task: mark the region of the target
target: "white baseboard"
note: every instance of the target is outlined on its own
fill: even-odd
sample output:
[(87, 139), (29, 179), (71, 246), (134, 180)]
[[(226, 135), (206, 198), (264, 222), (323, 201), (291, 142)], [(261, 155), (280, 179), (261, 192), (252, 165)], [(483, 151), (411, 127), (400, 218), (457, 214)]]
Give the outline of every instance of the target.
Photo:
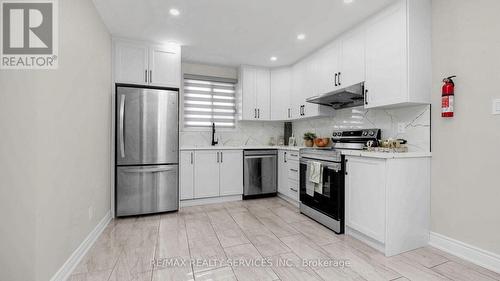
[(109, 210), (107, 213), (101, 220), (97, 225), (88, 235), (78, 247), (71, 255), (66, 261), (63, 265), (55, 274), (49, 281), (63, 281), (67, 280), (75, 268), (95, 242), (111, 220), (111, 214)]
[(193, 206), (210, 204), (227, 202), (236, 201), (241, 201), (242, 199), (242, 195), (232, 195), (228, 196), (214, 197), (197, 199), (185, 200), (181, 200), (180, 203), (180, 207), (188, 207)]
[(496, 254), (462, 242), (437, 233), (431, 231), (429, 245), (478, 265), (493, 271), (500, 273), (500, 255)]

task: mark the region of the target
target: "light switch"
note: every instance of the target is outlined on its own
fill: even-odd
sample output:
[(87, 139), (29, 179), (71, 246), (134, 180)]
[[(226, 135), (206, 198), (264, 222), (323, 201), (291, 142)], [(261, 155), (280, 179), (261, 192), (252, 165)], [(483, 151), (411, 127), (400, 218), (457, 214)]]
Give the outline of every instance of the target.
[(492, 114), (497, 115), (499, 115), (500, 113), (500, 99), (494, 99), (493, 101), (492, 110)]

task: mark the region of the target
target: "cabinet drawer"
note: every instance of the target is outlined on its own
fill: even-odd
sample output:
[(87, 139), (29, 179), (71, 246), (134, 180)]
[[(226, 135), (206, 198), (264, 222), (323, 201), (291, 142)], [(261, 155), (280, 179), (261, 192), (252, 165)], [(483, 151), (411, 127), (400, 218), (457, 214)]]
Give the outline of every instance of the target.
[(287, 155), (287, 162), (288, 160), (295, 161), (299, 161), (299, 152), (297, 151), (286, 151)]
[(288, 182), (288, 188), (287, 192), (288, 196), (296, 201), (299, 201), (299, 185), (298, 181), (289, 179)]
[(289, 160), (287, 163), (287, 169), (288, 179), (298, 181), (299, 179), (299, 162), (297, 161), (293, 161)]

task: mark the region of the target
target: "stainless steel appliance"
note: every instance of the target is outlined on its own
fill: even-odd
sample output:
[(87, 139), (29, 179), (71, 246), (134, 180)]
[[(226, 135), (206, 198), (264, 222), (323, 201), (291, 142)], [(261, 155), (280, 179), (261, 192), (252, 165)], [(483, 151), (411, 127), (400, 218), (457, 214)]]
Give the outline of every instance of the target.
[(244, 182), (243, 199), (247, 199), (263, 197), (274, 196), (277, 194), (277, 150), (244, 150)]
[(116, 216), (124, 216), (173, 211), (178, 209), (178, 114), (178, 91), (156, 88), (145, 88), (137, 86), (116, 85), (116, 173), (115, 188)]
[[(340, 152), (331, 148), (320, 149), (310, 148), (300, 150), (300, 212), (310, 217), (331, 229), (338, 234), (344, 233), (344, 195), (345, 191), (344, 180), (345, 167), (342, 156)], [(320, 183), (313, 183), (310, 179), (312, 171), (315, 167), (321, 169), (320, 173), (321, 177)]]
[(360, 150), (364, 149), (368, 141), (373, 141), (378, 143), (381, 138), (381, 129), (362, 129), (360, 130), (349, 130), (343, 131), (337, 130), (333, 132), (332, 137), (333, 147), (340, 149), (347, 149)]
[(331, 92), (308, 98), (306, 101), (312, 103), (333, 107), (335, 109), (354, 107), (360, 106), (364, 104), (367, 92), (364, 88), (364, 82), (356, 84)]

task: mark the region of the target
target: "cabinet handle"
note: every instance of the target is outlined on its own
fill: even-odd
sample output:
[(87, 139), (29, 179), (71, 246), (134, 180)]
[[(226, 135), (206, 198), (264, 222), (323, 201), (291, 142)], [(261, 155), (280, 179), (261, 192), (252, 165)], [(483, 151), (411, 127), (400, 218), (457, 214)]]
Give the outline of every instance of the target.
[(191, 164), (193, 164), (193, 152), (191, 152)]
[(365, 89), (364, 94), (365, 105), (368, 105), (368, 89)]
[(257, 118), (260, 119), (260, 109), (257, 109)]
[(220, 162), (223, 163), (223, 153), (221, 150), (220, 155)]
[(145, 70), (145, 81), (147, 84), (148, 80), (148, 72), (149, 71)]
[(219, 152), (217, 152), (217, 163), (219, 163)]
[(298, 190), (294, 188), (289, 187), (291, 188), (289, 189), (295, 192), (299, 191)]
[(335, 73), (335, 77), (334, 80), (335, 86), (338, 86), (337, 81), (338, 73)]
[(150, 78), (149, 76), (150, 83), (152, 83), (152, 70), (150, 70), (150, 76), (149, 74)]
[(295, 157), (299, 157), (298, 156), (297, 154), (291, 154), (291, 156)]
[(296, 169), (289, 169), (294, 172), (298, 172), (298, 170)]
[(284, 152), (284, 162), (287, 163), (287, 152)]
[(254, 119), (258, 118), (257, 117), (257, 109), (254, 109)]
[(338, 75), (338, 85), (341, 86), (341, 72), (339, 72)]

